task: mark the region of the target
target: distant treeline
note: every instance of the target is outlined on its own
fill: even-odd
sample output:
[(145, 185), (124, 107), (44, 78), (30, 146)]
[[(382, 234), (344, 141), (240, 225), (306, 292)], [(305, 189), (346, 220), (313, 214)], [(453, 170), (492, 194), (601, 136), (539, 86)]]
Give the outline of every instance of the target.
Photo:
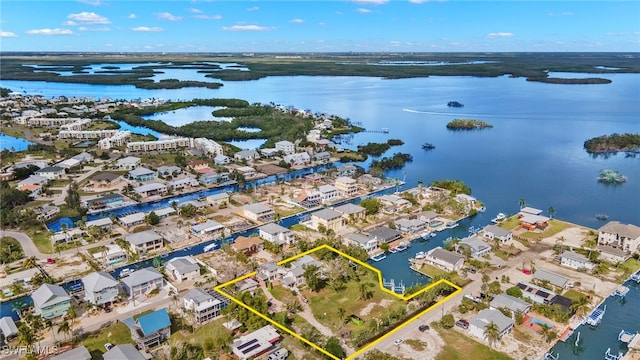
[(374, 143), (370, 142), (365, 145), (358, 145), (357, 148), (359, 152), (369, 155), (374, 156), (380, 156), (392, 146), (396, 146), (404, 144), (403, 140), (395, 139), (390, 139), (385, 143)]
[(630, 133), (620, 134), (615, 133), (610, 135), (605, 135), (590, 139), (584, 142), (584, 147), (588, 153), (603, 153), (623, 151), (632, 151), (640, 148), (640, 134), (634, 134)]
[(391, 157), (385, 157), (379, 160), (373, 160), (370, 165), (371, 169), (376, 169), (384, 171), (394, 169), (399, 169), (403, 167), (405, 163), (413, 161), (412, 155), (404, 153), (396, 153)]

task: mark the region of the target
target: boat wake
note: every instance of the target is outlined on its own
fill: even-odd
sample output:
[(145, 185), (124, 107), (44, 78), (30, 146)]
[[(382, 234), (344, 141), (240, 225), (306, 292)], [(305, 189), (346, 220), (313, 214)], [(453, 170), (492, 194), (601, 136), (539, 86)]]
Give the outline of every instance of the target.
[(403, 108), (402, 110), (405, 112), (421, 114), (438, 115), (442, 115), (463, 116), (488, 116), (485, 114), (478, 114), (466, 113), (462, 114), (458, 112), (444, 112), (426, 111), (418, 110)]

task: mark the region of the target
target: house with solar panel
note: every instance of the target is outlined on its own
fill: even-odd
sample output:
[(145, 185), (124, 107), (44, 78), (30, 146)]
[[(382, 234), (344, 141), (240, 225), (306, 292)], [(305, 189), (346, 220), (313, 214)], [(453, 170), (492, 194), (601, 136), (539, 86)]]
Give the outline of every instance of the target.
[(232, 350), (239, 360), (247, 360), (256, 358), (273, 350), (276, 344), (281, 340), (281, 336), (272, 325), (267, 325), (249, 334), (242, 336), (233, 341)]
[(138, 346), (146, 351), (151, 348), (157, 346), (170, 337), (171, 333), (171, 323), (166, 307), (141, 316), (136, 319), (132, 317), (123, 320), (122, 322), (128, 326), (131, 332), (132, 339), (138, 344)]

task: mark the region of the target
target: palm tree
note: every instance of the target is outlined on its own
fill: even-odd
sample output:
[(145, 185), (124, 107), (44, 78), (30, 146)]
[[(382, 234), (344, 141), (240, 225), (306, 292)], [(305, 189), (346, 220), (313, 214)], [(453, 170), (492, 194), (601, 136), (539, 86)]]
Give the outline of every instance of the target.
[(31, 256), (27, 258), (22, 262), (22, 269), (29, 269), (37, 266), (37, 260), (35, 256)]
[(337, 310), (338, 317), (340, 320), (340, 321), (344, 320), (344, 319), (346, 312), (344, 308), (339, 307)]
[(589, 312), (590, 308), (590, 302), (588, 297), (584, 296), (582, 297), (581, 297), (571, 305), (570, 310), (572, 311), (577, 315), (582, 317), (586, 316)]
[(554, 206), (553, 208), (552, 206), (548, 208), (548, 214), (551, 219), (553, 219), (553, 215), (554, 216), (556, 212), (554, 208)]
[(542, 337), (544, 338), (548, 337), (551, 330), (551, 328), (550, 326), (546, 324), (542, 324), (541, 333)]
[(12, 305), (12, 311), (18, 314), (19, 317), (22, 321), (23, 316), (22, 312), (27, 306), (25, 302), (20, 300), (19, 301), (15, 301)]
[(485, 327), (483, 334), (484, 336), (487, 340), (489, 344), (489, 347), (492, 348), (492, 345), (499, 339), (500, 335), (499, 326), (493, 321), (488, 324)]
[(66, 341), (67, 338), (69, 333), (71, 332), (71, 328), (68, 321), (63, 321), (58, 327), (57, 333), (63, 333), (65, 341)]

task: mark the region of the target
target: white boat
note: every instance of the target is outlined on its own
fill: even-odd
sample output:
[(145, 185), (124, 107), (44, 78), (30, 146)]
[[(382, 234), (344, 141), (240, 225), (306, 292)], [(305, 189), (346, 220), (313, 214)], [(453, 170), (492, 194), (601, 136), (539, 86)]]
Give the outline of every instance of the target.
[(453, 221), (448, 223), (447, 223), (445, 227), (445, 228), (450, 229), (452, 229), (460, 225), (455, 221)]
[(388, 251), (391, 253), (397, 253), (399, 251), (397, 247), (390, 247)]
[(203, 248), (203, 251), (206, 252), (214, 250), (218, 248), (220, 246), (215, 242), (213, 243), (208, 245)]
[(415, 258), (418, 259), (422, 259), (426, 257), (427, 253), (423, 251), (419, 251), (421, 252), (416, 253)]
[(496, 217), (491, 220), (491, 222), (496, 223), (498, 223), (506, 219), (507, 218), (505, 214), (503, 213), (498, 213)]
[(396, 251), (399, 252), (407, 250), (409, 248), (409, 244), (405, 242), (401, 242), (396, 248)]
[(484, 206), (483, 206), (479, 208), (478, 207), (477, 211), (483, 213), (486, 211), (486, 207)]
[(629, 279), (636, 282), (636, 283), (640, 283), (640, 270), (637, 271), (637, 272), (631, 275)]
[(426, 232), (421, 233), (420, 237), (424, 240), (428, 240), (433, 234), (430, 232), (428, 231), (424, 231)]
[(606, 306), (605, 304), (604, 308), (597, 308), (586, 318), (585, 322), (589, 325), (593, 327), (598, 326), (601, 321), (606, 311)]
[(380, 261), (386, 258), (386, 255), (383, 253), (376, 255), (371, 257), (370, 259), (376, 262)]

